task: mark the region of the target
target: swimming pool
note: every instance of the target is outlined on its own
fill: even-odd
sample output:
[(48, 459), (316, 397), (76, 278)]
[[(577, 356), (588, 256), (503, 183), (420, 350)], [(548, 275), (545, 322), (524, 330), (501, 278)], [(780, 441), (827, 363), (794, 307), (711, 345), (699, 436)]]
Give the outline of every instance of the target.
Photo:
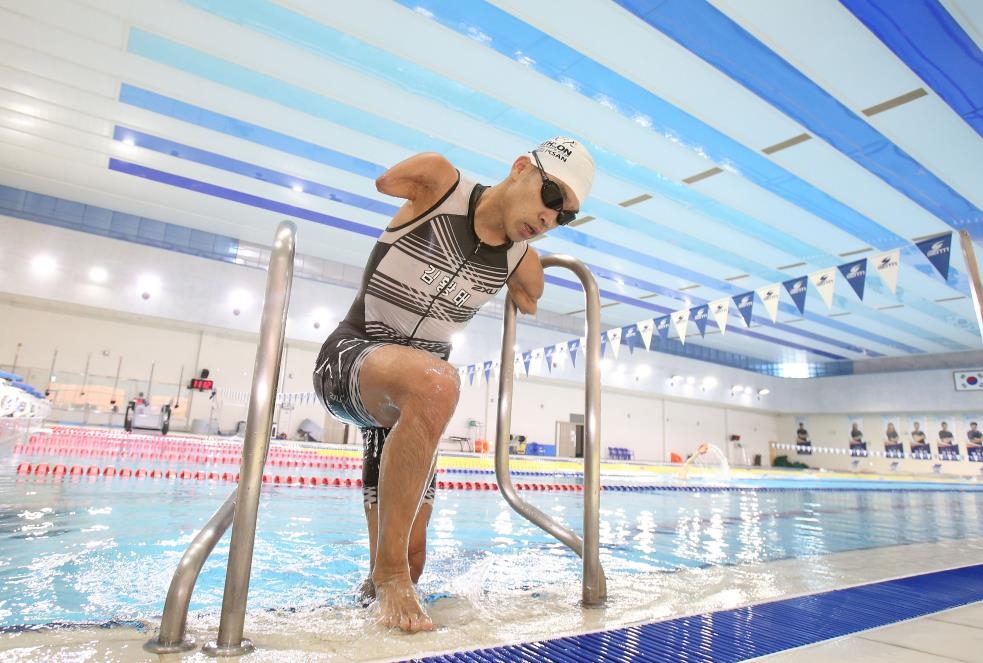
[[(685, 482), (663, 468), (611, 466), (602, 478), (601, 559), (608, 577), (610, 599), (604, 611), (579, 609), (580, 562), (571, 552), (513, 512), (495, 491), (451, 489), (440, 491), (431, 527), (428, 567), (420, 583), (437, 625), (475, 641), (477, 624), (486, 625), (480, 634), (506, 641), (604, 624), (656, 619), (705, 606), (741, 605), (788, 594), (790, 583), (777, 569), (811, 567), (808, 576), (795, 579), (797, 592), (844, 580), (844, 572), (828, 561), (848, 559), (861, 566), (859, 551), (914, 551), (926, 546), (949, 556), (974, 554), (983, 528), (983, 494), (974, 483), (867, 482), (844, 476), (807, 481), (738, 473), (724, 484), (716, 477), (694, 477)], [(0, 629), (9, 634), (48, 624), (127, 624), (153, 633), (172, 573), (190, 540), (233, 488), (212, 466), (196, 480), (190, 469), (179, 469), (168, 479), (164, 468), (190, 468), (200, 461), (188, 453), (181, 459), (99, 457), (65, 461), (65, 468), (127, 466), (146, 469), (145, 476), (17, 474), (21, 462), (57, 464), (58, 457), (6, 457), (0, 460)], [(311, 468), (285, 467), (279, 484), (267, 484), (262, 491), (246, 633), (265, 632), (267, 641), (299, 632), (316, 644), (347, 642), (367, 619), (354, 594), (368, 567), (360, 491), (340, 485), (285, 483), (287, 476), (314, 476)], [(580, 529), (581, 497), (575, 490), (544, 489), (548, 485), (577, 486), (578, 474), (559, 464), (527, 462), (515, 483), (531, 487), (522, 496), (569, 527)], [(214, 628), (221, 605), (228, 540), (226, 536), (206, 565), (191, 601), (191, 630)], [(479, 486), (495, 480), (486, 471), (491, 459), (447, 456), (442, 461), (444, 483)], [(334, 462), (335, 467), (316, 468), (319, 477), (352, 478), (359, 473), (351, 462)], [(873, 572), (890, 571), (890, 565), (866, 555)], [(407, 639), (387, 634), (383, 639), (398, 650)], [(324, 458), (347, 460), (332, 450)], [(377, 646), (364, 653), (380, 657)]]

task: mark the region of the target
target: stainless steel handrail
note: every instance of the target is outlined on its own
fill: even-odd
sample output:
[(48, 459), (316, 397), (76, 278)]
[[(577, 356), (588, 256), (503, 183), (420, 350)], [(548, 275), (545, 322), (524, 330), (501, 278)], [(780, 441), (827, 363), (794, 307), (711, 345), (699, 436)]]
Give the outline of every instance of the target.
[(266, 290), (249, 403), (238, 486), (194, 539), (175, 571), (167, 596), (158, 637), (146, 643), (144, 649), (159, 654), (188, 651), (196, 645), (185, 633), (191, 593), (205, 561), (229, 526), (233, 524), (220, 624), (217, 641), (205, 645), (202, 651), (211, 656), (235, 656), (253, 651), (253, 643), (242, 637), (263, 469), (269, 446), (277, 382), (283, 350), (288, 305), (293, 279), (296, 227), (292, 221), (284, 220), (279, 225), (275, 234), (268, 270)]
[(524, 517), (571, 548), (583, 560), (582, 605), (590, 607), (602, 606), (607, 597), (606, 581), (599, 557), (600, 449), (600, 305), (598, 289), (593, 275), (583, 263), (569, 256), (552, 255), (542, 258), (543, 267), (560, 266), (568, 268), (579, 277), (585, 290), (587, 327), (585, 403), (584, 482), (583, 540), (570, 529), (558, 523), (549, 516), (520, 498), (512, 483), (509, 468), (509, 438), (511, 419), (516, 327), (516, 305), (510, 300), (506, 300), (498, 402), (498, 413), (495, 458), (496, 477), (501, 493), (512, 508)]
[(981, 286), (981, 279), (978, 261), (977, 262), (972, 238), (968, 231), (960, 229), (959, 233), (961, 245), (969, 277), (971, 292), (978, 325), (982, 339), (983, 337), (983, 286)]

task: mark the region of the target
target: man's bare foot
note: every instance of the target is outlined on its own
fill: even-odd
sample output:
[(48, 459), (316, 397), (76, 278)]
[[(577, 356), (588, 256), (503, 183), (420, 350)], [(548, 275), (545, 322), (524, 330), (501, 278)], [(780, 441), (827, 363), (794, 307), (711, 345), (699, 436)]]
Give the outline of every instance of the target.
[(362, 602), (364, 608), (366, 606), (376, 597), (375, 586), (371, 578), (372, 577), (367, 577), (356, 591), (356, 597), (358, 601)]
[(376, 600), (372, 607), (377, 613), (379, 623), (389, 628), (398, 628), (403, 631), (408, 632), (428, 631), (433, 629), (433, 623), (419, 602), (415, 589), (409, 578), (398, 578), (374, 583), (376, 594)]

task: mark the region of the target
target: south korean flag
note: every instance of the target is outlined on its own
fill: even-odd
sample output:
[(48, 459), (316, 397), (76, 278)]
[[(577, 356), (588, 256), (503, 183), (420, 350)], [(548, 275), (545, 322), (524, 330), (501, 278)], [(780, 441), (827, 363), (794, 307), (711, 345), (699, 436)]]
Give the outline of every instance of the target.
[(971, 390), (978, 390), (983, 391), (983, 369), (958, 370), (953, 373), (956, 391)]

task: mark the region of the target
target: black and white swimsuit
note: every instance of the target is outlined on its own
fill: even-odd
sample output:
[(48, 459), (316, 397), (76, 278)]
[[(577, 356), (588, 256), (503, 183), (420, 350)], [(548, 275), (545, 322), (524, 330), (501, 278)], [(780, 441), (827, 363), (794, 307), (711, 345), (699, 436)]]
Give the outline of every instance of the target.
[(327, 408), (338, 418), (361, 427), (379, 426), (363, 408), (358, 393), (358, 370), (370, 352), (382, 344), (396, 344), (418, 348), (445, 360), (450, 356), (452, 335), (465, 328), (481, 307), (501, 290), (528, 250), (526, 241), (491, 247), (481, 242), (474, 229), (474, 211), (485, 187), (458, 176), (458, 180), (432, 208), (411, 221), (384, 231), (372, 251), (365, 270), (361, 287), (346, 317), (324, 343), (318, 357), (315, 372), (315, 388)]

